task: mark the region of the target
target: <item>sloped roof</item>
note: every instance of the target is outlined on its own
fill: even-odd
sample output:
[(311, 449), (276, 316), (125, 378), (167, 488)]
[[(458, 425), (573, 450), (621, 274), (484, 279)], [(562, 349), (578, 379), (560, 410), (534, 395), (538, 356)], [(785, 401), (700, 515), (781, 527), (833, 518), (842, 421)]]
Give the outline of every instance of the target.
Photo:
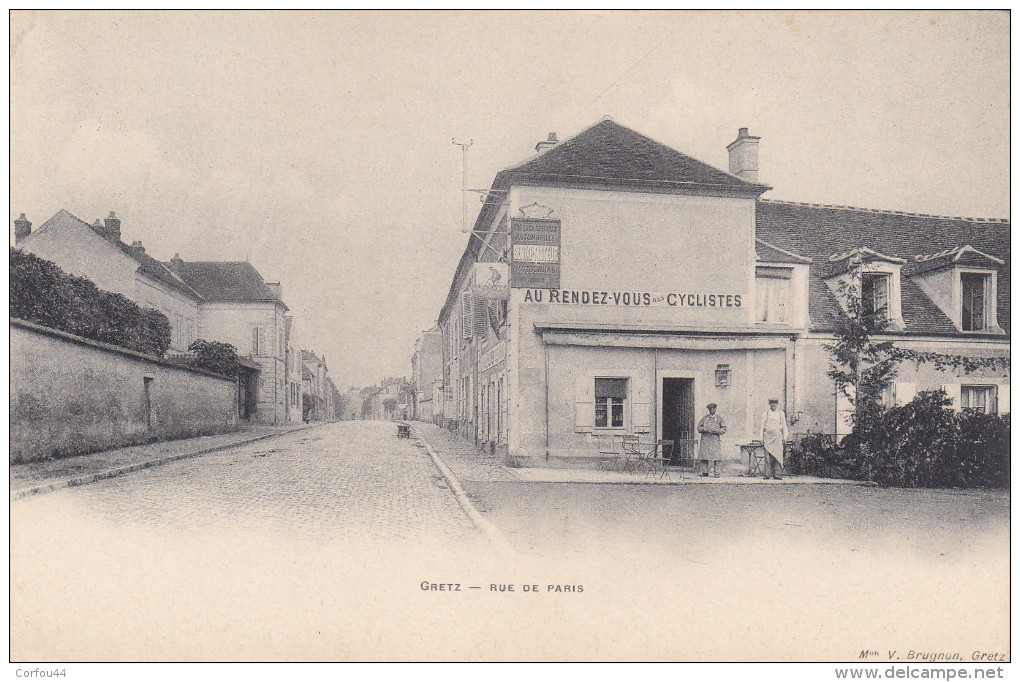
[(756, 260), (766, 263), (810, 264), (813, 260), (781, 249), (760, 239), (755, 239)]
[(766, 190), (768, 186), (749, 182), (697, 160), (626, 127), (606, 119), (526, 162), (503, 171), (511, 183), (532, 184), (604, 185), (662, 189), (693, 187), (757, 196)]
[(811, 258), (814, 262), (809, 281), (810, 315), (815, 330), (829, 330), (839, 304), (822, 279), (830, 256), (864, 248), (894, 258), (904, 259), (901, 283), (901, 305), (906, 331), (920, 333), (956, 333), (956, 327), (910, 278), (915, 257), (932, 254), (944, 250), (958, 250), (967, 245), (1008, 264), (999, 268), (998, 323), (1008, 333), (1010, 304), (1009, 283), (1009, 222), (1004, 220), (985, 220), (916, 214), (849, 207), (798, 203), (759, 199), (756, 208), (756, 232), (758, 237), (778, 247)]
[(75, 216), (65, 209), (60, 209), (56, 214), (42, 225), (40, 229), (73, 222), (85, 227), (97, 234), (130, 258), (137, 262), (140, 271), (151, 278), (164, 284), (192, 298), (201, 300), (201, 295), (159, 261), (143, 252), (126, 244), (119, 240), (115, 241), (107, 238), (91, 224)]
[(206, 301), (215, 302), (273, 302), (288, 308), (267, 285), (260, 274), (249, 262), (243, 261), (190, 262), (182, 261), (179, 266), (179, 274), (183, 280), (201, 294)]

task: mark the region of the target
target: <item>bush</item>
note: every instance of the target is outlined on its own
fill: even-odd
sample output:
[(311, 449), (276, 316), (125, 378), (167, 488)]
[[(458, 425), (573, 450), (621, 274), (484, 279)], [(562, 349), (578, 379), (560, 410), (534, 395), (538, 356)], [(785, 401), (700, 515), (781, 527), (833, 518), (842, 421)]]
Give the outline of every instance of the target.
[(53, 263), (11, 247), (10, 252), (10, 316), (79, 336), (148, 354), (160, 356), (171, 346), (170, 324), (165, 315), (154, 309), (143, 309), (123, 295), (99, 290), (94, 283), (86, 278), (69, 275)]
[(833, 437), (820, 434), (808, 434), (790, 448), (789, 466), (794, 473), (872, 481), (884, 485), (906, 487), (1009, 487), (1009, 416), (960, 413), (952, 410), (950, 401), (943, 391), (920, 392), (909, 404), (889, 409), (864, 412), (857, 419), (852, 433), (837, 445)]
[(201, 339), (197, 339), (189, 345), (188, 350), (194, 354), (188, 362), (189, 366), (198, 368), (218, 374), (235, 378), (239, 376), (241, 367), (236, 349), (232, 344)]

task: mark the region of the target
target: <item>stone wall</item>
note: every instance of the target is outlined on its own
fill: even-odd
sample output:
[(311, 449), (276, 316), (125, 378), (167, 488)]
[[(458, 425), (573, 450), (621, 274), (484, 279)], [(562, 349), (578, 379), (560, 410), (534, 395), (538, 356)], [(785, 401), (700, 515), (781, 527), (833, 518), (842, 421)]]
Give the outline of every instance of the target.
[(186, 368), (149, 356), (13, 319), (10, 323), (10, 463), (84, 454), (133, 444), (231, 431), (239, 428), (236, 381), (207, 372)]

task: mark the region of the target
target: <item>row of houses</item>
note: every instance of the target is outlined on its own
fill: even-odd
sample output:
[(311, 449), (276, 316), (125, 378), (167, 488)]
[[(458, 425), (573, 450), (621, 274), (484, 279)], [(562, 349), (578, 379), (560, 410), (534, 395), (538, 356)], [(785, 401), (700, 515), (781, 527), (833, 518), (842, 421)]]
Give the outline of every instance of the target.
[[(535, 157), (495, 174), (435, 325), (418, 340), (412, 360), (416, 418), (436, 422), (519, 463), (555, 458), (576, 459), (594, 456), (593, 437), (634, 436), (650, 439), (696, 439), (695, 423), (711, 402), (730, 426), (722, 441), (727, 457), (739, 460), (771, 398), (778, 399), (795, 432), (847, 433), (850, 406), (827, 375), (837, 314), (857, 295), (865, 309), (887, 315), (888, 327), (878, 338), (925, 355), (930, 361), (903, 363), (885, 398), (891, 404), (908, 403), (919, 390), (944, 389), (959, 409), (1009, 413), (1010, 222), (765, 199), (771, 187), (759, 181), (758, 138), (743, 128), (726, 148), (728, 171), (715, 168), (606, 118), (565, 142), (551, 135), (537, 144)], [(998, 359), (975, 368), (952, 358)], [(859, 287), (845, 287), (853, 269)]]
[(176, 254), (168, 262), (152, 257), (140, 241), (123, 241), (121, 220), (112, 212), (105, 220), (89, 223), (62, 209), (35, 230), (23, 213), (14, 222), (16, 248), (57, 264), (65, 272), (90, 279), (102, 290), (119, 293), (145, 308), (154, 308), (166, 316), (171, 326), (171, 346), (167, 355), (187, 355), (189, 344), (198, 339), (232, 344), (241, 358), (242, 370), (238, 383), (238, 411), (240, 420), (269, 424), (335, 419), (338, 391), (329, 375), (326, 359), (301, 348), (300, 330), (284, 299), (280, 281), (266, 281), (256, 268), (248, 261), (186, 261)]

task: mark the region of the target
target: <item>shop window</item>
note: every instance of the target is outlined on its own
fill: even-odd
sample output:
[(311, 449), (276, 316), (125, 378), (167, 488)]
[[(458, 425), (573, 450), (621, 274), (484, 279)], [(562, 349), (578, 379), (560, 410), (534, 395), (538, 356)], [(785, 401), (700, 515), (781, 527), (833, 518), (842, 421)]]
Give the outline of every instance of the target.
[(595, 378), (595, 427), (604, 428), (619, 428), (624, 427), (625, 404), (627, 397), (627, 388), (628, 380), (623, 378)]
[(862, 310), (865, 315), (889, 318), (889, 297), (891, 278), (890, 274), (880, 273), (865, 273), (862, 277), (861, 286)]
[(960, 389), (961, 408), (965, 411), (971, 412), (988, 414), (995, 413), (995, 397), (996, 387), (991, 385), (962, 385)]
[(765, 323), (784, 324), (788, 322), (790, 305), (792, 269), (777, 267), (757, 267), (756, 272), (756, 322)]
[(991, 278), (989, 274), (973, 273), (961, 273), (962, 299), (962, 331), (982, 331), (988, 328), (989, 313), (988, 306), (992, 297), (989, 294)]

